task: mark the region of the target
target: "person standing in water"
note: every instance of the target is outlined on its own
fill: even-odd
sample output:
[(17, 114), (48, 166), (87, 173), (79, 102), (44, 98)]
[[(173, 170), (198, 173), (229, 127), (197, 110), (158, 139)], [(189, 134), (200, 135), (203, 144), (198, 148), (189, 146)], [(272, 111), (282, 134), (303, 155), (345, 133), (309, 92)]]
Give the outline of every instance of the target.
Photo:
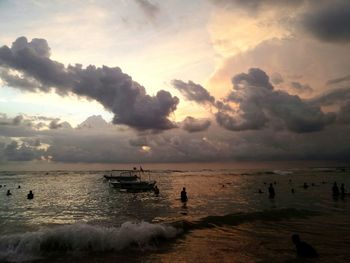
[(184, 186), (183, 189), (181, 192), (181, 201), (183, 202), (187, 202), (188, 199), (186, 189)]
[(334, 182), (332, 189), (332, 193), (334, 197), (340, 196), (339, 195), (339, 189), (336, 182)]
[(34, 198), (34, 194), (33, 194), (32, 190), (30, 190), (27, 196), (27, 200), (28, 199), (30, 200)]
[(157, 185), (155, 185), (153, 190), (154, 190), (155, 195), (158, 196), (160, 191), (159, 192), (159, 187), (158, 189)]
[(7, 190), (7, 191), (6, 195), (9, 196), (13, 194), (9, 191), (11, 190)]
[(269, 193), (269, 197), (270, 199), (274, 199), (275, 195), (275, 191), (273, 186), (271, 182), (270, 185), (268, 189)]
[(296, 251), (298, 256), (300, 257), (309, 258), (313, 258), (318, 257), (318, 255), (315, 249), (309, 244), (300, 240), (300, 238), (298, 234), (294, 234), (293, 236), (292, 234), (292, 240), (296, 247)]

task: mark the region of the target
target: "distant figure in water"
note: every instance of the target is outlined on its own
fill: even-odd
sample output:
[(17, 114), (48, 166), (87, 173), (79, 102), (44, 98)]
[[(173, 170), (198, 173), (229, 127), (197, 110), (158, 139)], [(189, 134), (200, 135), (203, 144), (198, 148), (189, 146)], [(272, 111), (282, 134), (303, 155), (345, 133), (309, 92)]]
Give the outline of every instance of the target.
[(307, 183), (305, 181), (303, 187), (305, 189), (307, 189), (309, 187)]
[(182, 202), (186, 202), (188, 199), (186, 189), (184, 186), (183, 189), (181, 192), (181, 200)]
[(159, 188), (156, 186), (158, 185), (154, 186), (154, 192), (156, 196), (158, 196), (160, 191), (159, 192)]
[(292, 240), (296, 247), (296, 250), (297, 254), (299, 257), (310, 258), (318, 257), (318, 255), (315, 249), (309, 244), (305, 242), (301, 241), (299, 235), (295, 234), (293, 235), (292, 236)]
[(7, 191), (6, 195), (9, 196), (13, 194), (9, 191), (11, 190), (7, 190)]
[(22, 186), (18, 185), (18, 189), (22, 188), (20, 187)]
[(261, 194), (263, 193), (261, 189), (258, 189), (258, 193)]
[(270, 185), (268, 189), (269, 193), (269, 198), (272, 199), (275, 197), (275, 191), (273, 186), (271, 182)]
[(345, 192), (345, 188), (344, 183), (342, 183), (340, 189), (342, 197), (343, 195), (344, 197), (346, 190)]
[(31, 189), (27, 195), (27, 199), (33, 199), (34, 198), (34, 194), (33, 193)]
[(292, 195), (293, 194), (295, 193), (295, 189), (293, 187), (291, 190)]
[(334, 182), (332, 189), (332, 193), (334, 197), (340, 196), (339, 195), (339, 189), (336, 182)]

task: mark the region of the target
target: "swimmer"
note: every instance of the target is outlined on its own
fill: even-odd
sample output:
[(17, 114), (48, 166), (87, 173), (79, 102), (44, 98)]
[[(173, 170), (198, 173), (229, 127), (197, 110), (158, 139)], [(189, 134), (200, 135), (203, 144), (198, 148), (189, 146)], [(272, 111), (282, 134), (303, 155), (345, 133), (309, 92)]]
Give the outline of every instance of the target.
[(271, 182), (270, 185), (268, 189), (269, 193), (269, 198), (272, 199), (275, 197), (275, 191)]
[(158, 196), (160, 191), (159, 192), (159, 188), (156, 186), (154, 186), (154, 189), (153, 189), (156, 196)]
[(334, 197), (339, 196), (339, 189), (336, 182), (334, 182), (332, 189), (332, 193)]
[(183, 202), (187, 202), (188, 199), (186, 189), (184, 186), (183, 189), (181, 192), (181, 201)]
[(30, 200), (34, 198), (34, 194), (33, 194), (32, 190), (30, 190), (27, 196), (27, 200), (28, 199)]
[(300, 257), (311, 258), (318, 257), (318, 255), (316, 251), (312, 246), (305, 242), (301, 241), (299, 235), (295, 234), (293, 235), (292, 236), (292, 240), (296, 247), (296, 251), (298, 256)]

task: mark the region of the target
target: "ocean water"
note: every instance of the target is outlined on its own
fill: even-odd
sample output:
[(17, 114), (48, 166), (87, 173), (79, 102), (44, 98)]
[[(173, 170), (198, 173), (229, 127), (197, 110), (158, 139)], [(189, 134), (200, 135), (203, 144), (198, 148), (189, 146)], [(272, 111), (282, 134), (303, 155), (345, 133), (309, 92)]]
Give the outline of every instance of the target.
[[(297, 168), (288, 170), (211, 169), (187, 171), (156, 170), (152, 172), (151, 179), (156, 180), (161, 194), (156, 197), (152, 192), (140, 193), (127, 193), (111, 187), (103, 177), (108, 171), (82, 171), (0, 172), (0, 256), (0, 262), (105, 262), (306, 262), (296, 256), (295, 249), (290, 237), (296, 232), (319, 252), (319, 258), (308, 262), (349, 262), (350, 254), (350, 195), (333, 199), (331, 189), (334, 182), (343, 183), (350, 192), (350, 168)], [(274, 183), (276, 197), (272, 200), (268, 198), (267, 189), (269, 183)], [(186, 187), (189, 200), (185, 205), (179, 199), (182, 187)], [(34, 192), (34, 200), (27, 200), (26, 196), (30, 189)], [(304, 181), (311, 186), (307, 189), (302, 188)], [(12, 196), (5, 196), (8, 189), (12, 192)], [(295, 188), (295, 194), (291, 194), (291, 188)], [(259, 195), (258, 188), (265, 192)]]

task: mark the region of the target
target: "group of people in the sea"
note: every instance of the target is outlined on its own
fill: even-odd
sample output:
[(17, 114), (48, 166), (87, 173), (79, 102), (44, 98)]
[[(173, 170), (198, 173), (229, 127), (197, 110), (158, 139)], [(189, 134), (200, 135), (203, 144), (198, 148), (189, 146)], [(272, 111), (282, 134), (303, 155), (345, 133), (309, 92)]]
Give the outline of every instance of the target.
[[(31, 189), (27, 195), (27, 199), (30, 200), (34, 198), (34, 193), (32, 191)], [(6, 196), (12, 196), (12, 193), (10, 189), (8, 189), (6, 193)], [(0, 188), (5, 187), (7, 186), (5, 185), (0, 185)], [(18, 188), (19, 189), (22, 187), (19, 185)]]
[[(299, 257), (310, 258), (318, 257), (318, 254), (314, 248), (309, 244), (301, 240), (298, 234), (293, 234), (292, 237), (292, 241), (295, 245), (296, 249), (296, 252)], [(335, 200), (339, 197), (343, 198), (348, 194), (346, 191), (344, 183), (341, 183), (340, 190), (337, 183), (338, 182), (334, 182), (332, 189), (332, 195)], [(268, 189), (269, 198), (274, 199), (276, 194), (275, 191), (273, 184), (274, 185), (278, 184), (275, 181), (274, 183), (270, 183)], [(302, 188), (307, 189), (309, 188), (309, 184), (305, 182), (302, 186)], [(293, 194), (295, 193), (295, 189), (291, 187), (291, 193)], [(258, 189), (258, 193), (260, 194), (265, 193), (260, 189)], [(310, 186), (316, 186), (313, 182)], [(323, 185), (327, 182), (322, 182)], [(291, 183), (291, 179), (290, 178), (289, 183)], [(266, 185), (266, 181), (264, 184)]]
[[(346, 193), (346, 191), (344, 183), (341, 184), (340, 189), (339, 188), (337, 184), (337, 182), (334, 182), (332, 189), (332, 196), (335, 198), (341, 197), (342, 199), (348, 194), (350, 194), (350, 193)], [(276, 194), (272, 183), (271, 182), (268, 188), (269, 197), (270, 199), (274, 199)], [(302, 188), (307, 189), (309, 188), (309, 186), (305, 181), (302, 187)], [(293, 194), (295, 193), (295, 189), (293, 188), (291, 188), (291, 193)], [(258, 192), (260, 194), (264, 193), (259, 187)], [(313, 182), (311, 185), (312, 186), (316, 186)], [(274, 185), (276, 185), (277, 184), (275, 180)], [(326, 182), (322, 182), (323, 185)], [(291, 183), (291, 180), (288, 181)], [(263, 183), (266, 185), (266, 182)]]
[[(180, 198), (181, 202), (187, 202), (188, 200), (186, 189), (184, 186), (180, 194)], [(153, 189), (154, 192), (156, 196), (158, 196), (160, 192), (158, 187), (157, 186), (156, 184)]]

